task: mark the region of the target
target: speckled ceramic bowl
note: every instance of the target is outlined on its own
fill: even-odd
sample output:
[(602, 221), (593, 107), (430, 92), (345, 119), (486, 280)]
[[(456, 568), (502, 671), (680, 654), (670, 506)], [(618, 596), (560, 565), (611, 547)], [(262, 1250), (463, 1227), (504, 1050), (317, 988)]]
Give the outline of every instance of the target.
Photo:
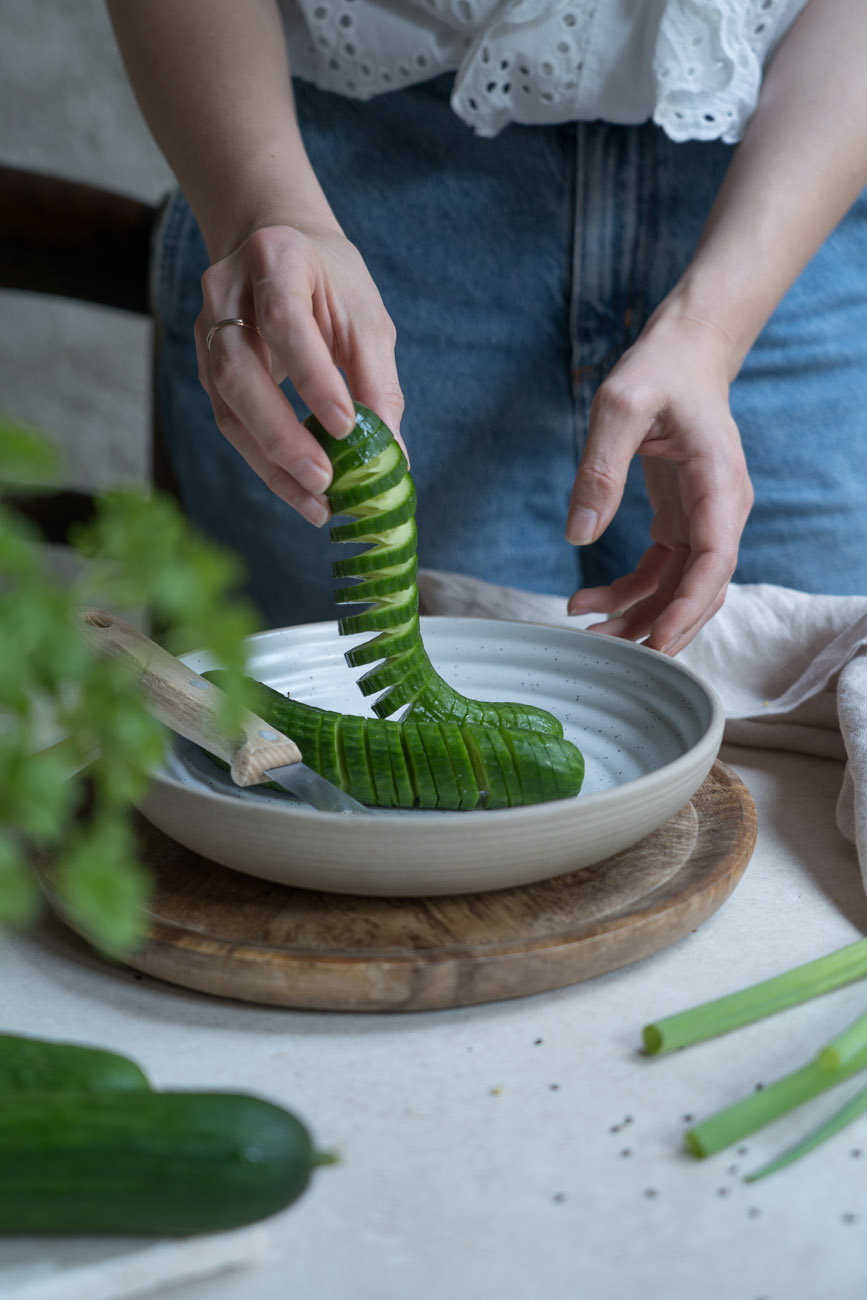
[[(545, 879), (595, 863), (634, 844), (667, 821), (699, 788), (712, 766), (721, 741), (724, 719), (721, 703), (711, 689), (677, 661), (628, 642), (569, 629), (483, 619), (423, 618), (423, 639), (434, 665), (455, 688), (480, 699), (529, 701), (550, 710), (562, 720), (565, 733), (586, 755), (586, 777), (582, 792), (575, 798), (527, 807), (484, 812), (377, 811), (371, 815), (325, 814), (296, 802), (291, 796), (262, 789), (240, 790), (196, 748), (179, 739), (166, 765), (156, 772), (142, 812), (157, 827), (183, 845), (224, 866), (288, 885), (344, 893), (396, 896), (466, 893), (510, 887)], [(333, 622), (263, 632), (249, 640), (251, 675), (305, 702), (358, 714), (368, 712), (343, 652), (363, 637), (341, 639)], [(203, 652), (183, 657), (190, 666), (201, 672), (213, 663)]]

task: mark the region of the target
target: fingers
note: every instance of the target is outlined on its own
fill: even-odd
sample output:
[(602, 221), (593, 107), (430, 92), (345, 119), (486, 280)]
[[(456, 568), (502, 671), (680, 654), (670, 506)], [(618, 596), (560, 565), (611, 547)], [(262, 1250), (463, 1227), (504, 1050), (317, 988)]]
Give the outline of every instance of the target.
[(655, 414), (642, 400), (640, 393), (620, 386), (610, 378), (598, 391), (592, 404), (587, 440), (573, 487), (567, 516), (566, 537), (573, 545), (586, 545), (596, 540), (612, 520), (621, 501), (629, 465), (652, 423)]
[[(330, 518), (330, 510), (324, 493), (331, 480), (330, 462), (316, 441), (300, 424), (280, 391), (262, 367), (265, 378), (273, 392), (266, 390), (266, 410), (275, 393), (282, 403), (277, 411), (274, 428), (283, 428), (286, 437), (280, 438), (271, 427), (261, 428), (259, 407), (251, 417), (248, 411), (249, 393), (248, 382), (251, 369), (262, 364), (258, 358), (243, 355), (244, 343), (230, 343), (221, 353), (231, 353), (237, 347), (241, 355), (225, 357), (204, 374), (204, 385), (210, 397), (218, 428), (253, 470), (273, 492), (315, 526), (320, 527)], [(231, 395), (255, 428), (259, 429), (258, 436), (224, 396), (218, 385)], [(295, 426), (295, 438), (287, 425), (290, 420)], [(281, 457), (285, 457), (287, 464), (281, 464)]]
[(722, 519), (715, 508), (698, 508), (689, 523), (689, 543), (669, 546), (656, 543), (644, 553), (635, 570), (606, 587), (581, 589), (569, 602), (570, 614), (597, 613), (610, 615), (606, 620), (587, 629), (646, 643), (650, 647), (672, 655), (683, 649), (722, 606), (737, 562), (738, 541), (753, 497), (746, 479), (745, 488), (733, 505), (732, 514)]
[(697, 452), (677, 473), (683, 513), (687, 522), (688, 551), (675, 588), (667, 602), (658, 602), (648, 636), (648, 645), (674, 655), (687, 644), (722, 605), (737, 564), (740, 538), (752, 507), (753, 493), (736, 427), (728, 416), (716, 428), (708, 441), (713, 450)]
[[(195, 330), (200, 380), (209, 394), (220, 430), (268, 486), (309, 520), (319, 526), (329, 517), (325, 493), (333, 475), (327, 454), (299, 420), (278, 384), (285, 375), (323, 426), (335, 437), (343, 437), (355, 426), (355, 412), (350, 390), (397, 431), (403, 406), (394, 358), (395, 331), (357, 252), (344, 238), (331, 232), (316, 241), (284, 226), (256, 232), (233, 254), (208, 270), (202, 280), (204, 307)], [(210, 350), (206, 345), (207, 331), (215, 321), (231, 317), (254, 321), (259, 333), (240, 327), (225, 327), (212, 336)]]
[(345, 366), (353, 394), (358, 401), (376, 412), (392, 432), (409, 460), (409, 453), (399, 430), (404, 410), (404, 398), (400, 387), (395, 360), (396, 330), (383, 308), (381, 317), (375, 316), (363, 323), (357, 323), (355, 333), (356, 342), (346, 357)]
[(249, 239), (255, 318), (272, 353), (307, 406), (334, 437), (344, 437), (355, 424), (353, 398), (372, 408), (397, 435), (404, 406), (395, 363), (396, 332), (358, 250), (342, 237), (335, 249), (326, 242), (318, 245), (297, 231), (259, 231)]
[(336, 365), (331, 348), (313, 314), (312, 299), (301, 290), (273, 284), (264, 285), (260, 282), (256, 287), (254, 302), (255, 318), (267, 346), (299, 395), (327, 431), (337, 438), (344, 437), (355, 426), (355, 412), (347, 385)]
[(683, 574), (689, 551), (684, 548), (669, 552), (660, 547), (655, 547), (643, 557), (642, 565), (650, 555), (659, 574), (656, 583), (649, 592), (645, 574), (638, 588), (648, 592), (642, 599), (632, 599), (638, 571), (604, 588), (584, 589), (569, 602), (569, 613), (574, 614), (589, 612), (610, 614), (605, 621), (590, 625), (586, 630), (645, 643), (651, 648), (673, 655), (686, 646), (704, 625), (722, 607), (729, 584), (728, 579), (717, 587), (715, 576), (706, 577), (701, 574), (703, 557), (690, 566), (689, 573)]
[(721, 607), (736, 566), (739, 542), (753, 499), (738, 433), (725, 402), (713, 388), (700, 395), (695, 385), (685, 400), (656, 405), (649, 389), (642, 398), (639, 386), (629, 395), (609, 382), (597, 393), (585, 452), (573, 488), (567, 527), (568, 540), (596, 540), (619, 506), (629, 462), (635, 453), (641, 457), (654, 517), (651, 533), (652, 544), (632, 571), (605, 587), (582, 589), (570, 599), (570, 614), (598, 613), (609, 616), (590, 630), (644, 642), (651, 647), (675, 655)]
[[(620, 617), (622, 621), (626, 611), (638, 607), (657, 593), (664, 568), (669, 561), (670, 552), (662, 547), (654, 545), (645, 552), (633, 573), (620, 577), (606, 587), (583, 588), (572, 597), (568, 604), (568, 612), (572, 615), (591, 613), (605, 614), (610, 617), (606, 626), (610, 632), (614, 630), (614, 616)], [(625, 631), (617, 630), (616, 635), (628, 635)]]

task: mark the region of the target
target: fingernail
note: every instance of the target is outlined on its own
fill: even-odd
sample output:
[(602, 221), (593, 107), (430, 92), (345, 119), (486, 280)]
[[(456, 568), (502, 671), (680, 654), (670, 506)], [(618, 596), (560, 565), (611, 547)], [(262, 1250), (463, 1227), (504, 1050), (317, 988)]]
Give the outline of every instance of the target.
[(315, 499), (306, 499), (299, 504), (298, 510), (306, 520), (318, 528), (323, 526), (329, 519), (330, 513), (327, 507), (321, 502)]
[(292, 465), (289, 470), (292, 476), (301, 486), (314, 495), (319, 495), (325, 492), (331, 481), (331, 474), (317, 462), (311, 459), (305, 458)]
[(595, 511), (582, 507), (575, 507), (570, 512), (567, 520), (566, 533), (567, 541), (575, 545), (582, 545), (590, 543), (593, 539), (598, 523), (598, 516)]
[(337, 438), (342, 438), (352, 431), (356, 422), (354, 409), (350, 410), (334, 402), (328, 402), (323, 407), (319, 415), (320, 420), (327, 431)]

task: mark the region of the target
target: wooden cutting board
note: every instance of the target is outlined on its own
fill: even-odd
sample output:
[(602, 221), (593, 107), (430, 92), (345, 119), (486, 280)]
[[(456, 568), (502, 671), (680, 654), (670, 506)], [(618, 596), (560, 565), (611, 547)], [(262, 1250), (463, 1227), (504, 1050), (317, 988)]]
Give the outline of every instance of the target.
[(537, 884), (482, 894), (429, 898), (375, 898), (321, 893), (281, 886), (217, 866), (170, 840), (141, 818), (138, 823), (143, 858), (156, 876), (157, 890), (150, 910), (147, 942), (128, 962), (134, 968), (172, 983), (222, 997), (300, 1008), (349, 1011), (415, 1011), (481, 1003), (551, 990), (632, 963), (678, 940), (704, 922), (728, 897), (747, 866), (756, 838), (756, 809), (746, 787), (728, 767), (718, 761), (694, 798), (662, 828), (632, 848), (593, 866)]

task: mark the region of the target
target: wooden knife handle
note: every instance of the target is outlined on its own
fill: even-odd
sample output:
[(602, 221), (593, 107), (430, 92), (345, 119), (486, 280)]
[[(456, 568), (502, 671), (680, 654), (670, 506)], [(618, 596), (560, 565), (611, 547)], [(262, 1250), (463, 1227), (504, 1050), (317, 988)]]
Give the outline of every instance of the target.
[(255, 714), (247, 712), (234, 739), (228, 737), (220, 720), (220, 690), (129, 623), (114, 614), (96, 609), (82, 611), (80, 618), (87, 640), (99, 652), (110, 658), (124, 662), (133, 670), (150, 711), (174, 732), (194, 742), (229, 763), (232, 779), (240, 786), (254, 785), (268, 779), (265, 774), (268, 769), (301, 761), (301, 754), (296, 744)]

